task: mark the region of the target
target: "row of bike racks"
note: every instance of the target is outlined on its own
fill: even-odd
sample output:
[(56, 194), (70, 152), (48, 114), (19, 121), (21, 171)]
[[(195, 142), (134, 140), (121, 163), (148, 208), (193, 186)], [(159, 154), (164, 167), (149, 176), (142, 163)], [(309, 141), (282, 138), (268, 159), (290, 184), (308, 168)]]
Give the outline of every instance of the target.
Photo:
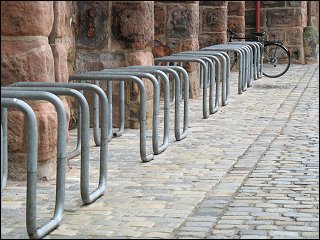
[[(170, 115), (170, 104), (174, 103), (174, 134), (177, 141), (183, 140), (188, 134), (189, 94), (189, 77), (187, 72), (183, 67), (183, 63), (197, 63), (199, 68), (199, 85), (202, 89), (203, 106), (202, 111), (203, 119), (218, 111), (220, 103), (223, 107), (229, 103), (230, 87), (230, 63), (229, 52), (235, 52), (239, 59), (238, 90), (239, 95), (252, 85), (254, 79), (262, 77), (262, 45), (254, 42), (244, 43), (245, 42), (215, 45), (196, 51), (182, 52), (168, 56), (154, 59), (155, 66), (133, 66), (74, 74), (70, 76), (68, 83), (18, 82), (6, 87), (1, 87), (1, 193), (6, 185), (8, 174), (7, 108), (14, 107), (26, 115), (28, 124), (27, 181), (27, 206), (26, 219), (27, 231), (30, 238), (41, 238), (57, 227), (61, 222), (64, 209), (66, 172), (66, 161), (79, 155), (81, 160), (80, 193), (83, 204), (91, 203), (104, 194), (107, 182), (108, 141), (115, 137), (122, 136), (125, 124), (125, 83), (133, 83), (138, 86), (140, 95), (140, 104), (139, 108), (140, 116), (140, 157), (143, 162), (148, 162), (154, 159), (154, 155), (162, 154), (169, 145)], [(45, 100), (50, 102), (55, 106), (58, 118), (57, 161), (55, 211), (53, 216), (41, 226), (37, 226), (36, 202), (37, 184), (38, 144), (38, 131), (37, 120), (31, 107), (23, 100)], [(89, 161), (90, 149), (89, 144), (90, 114), (88, 102), (83, 93), (85, 91), (93, 91), (92, 109), (93, 113), (93, 136), (95, 144), (100, 147), (100, 173), (98, 186), (95, 190), (90, 192), (89, 185)], [(66, 114), (63, 103), (58, 96), (73, 96), (78, 103), (78, 113), (77, 144), (75, 149), (68, 153), (66, 149), (67, 142), (66, 135), (67, 129)], [(147, 149), (146, 104), (147, 95), (144, 81), (150, 81), (153, 87), (152, 143), (152, 151)], [(112, 84), (115, 81), (119, 83), (119, 130), (112, 134)], [(164, 97), (163, 128), (163, 142), (159, 145), (159, 128), (160, 86), (163, 86)], [(184, 100), (183, 119), (183, 126), (182, 131), (180, 121), (181, 101)], [(99, 85), (103, 82), (107, 83), (107, 94)], [(171, 80), (173, 88), (172, 102), (170, 102), (170, 84)]]

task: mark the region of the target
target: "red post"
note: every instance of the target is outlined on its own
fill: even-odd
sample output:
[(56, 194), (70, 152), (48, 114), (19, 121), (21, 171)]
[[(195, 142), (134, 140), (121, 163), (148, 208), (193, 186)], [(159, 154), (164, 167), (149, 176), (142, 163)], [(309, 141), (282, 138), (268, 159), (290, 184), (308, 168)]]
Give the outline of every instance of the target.
[(260, 32), (260, 16), (261, 18), (260, 13), (260, 1), (257, 1), (256, 4), (256, 31), (259, 32)]

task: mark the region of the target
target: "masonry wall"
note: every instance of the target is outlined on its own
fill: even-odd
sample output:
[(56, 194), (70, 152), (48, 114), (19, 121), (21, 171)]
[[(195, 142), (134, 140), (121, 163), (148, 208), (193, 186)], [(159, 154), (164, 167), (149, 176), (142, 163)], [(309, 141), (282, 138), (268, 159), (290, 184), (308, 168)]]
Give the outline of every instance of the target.
[[(267, 38), (271, 40), (276, 40), (283, 41), (288, 50), (290, 51), (292, 63), (305, 64), (305, 58), (303, 42), (303, 30), (307, 23), (307, 1), (261, 1), (261, 31), (266, 31), (268, 34)], [(246, 33), (248, 34), (256, 29), (256, 23), (255, 19), (256, 13), (256, 1), (246, 1), (245, 4), (246, 12), (245, 10)], [(319, 27), (319, 16), (318, 18), (319, 10), (318, 2), (312, 1), (312, 16), (313, 24), (317, 30)]]

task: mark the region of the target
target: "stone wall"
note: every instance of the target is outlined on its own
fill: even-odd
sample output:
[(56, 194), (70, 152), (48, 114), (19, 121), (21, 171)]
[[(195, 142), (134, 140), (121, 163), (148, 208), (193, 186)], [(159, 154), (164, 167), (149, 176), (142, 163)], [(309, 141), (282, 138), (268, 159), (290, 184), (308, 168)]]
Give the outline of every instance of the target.
[(246, 1), (228, 1), (228, 28), (233, 30), (238, 33), (239, 36), (244, 37), (245, 35), (245, 28), (246, 24), (245, 13), (245, 5)]
[[(152, 51), (155, 58), (172, 54), (184, 51), (194, 51), (199, 49), (199, 43), (198, 39), (199, 33), (199, 1), (154, 1), (154, 45)], [(200, 90), (197, 71), (197, 67), (195, 63), (190, 64), (184, 64), (184, 66), (188, 72), (190, 83), (190, 98), (196, 98), (200, 96)]]
[(227, 39), (227, 32), (228, 17), (227, 19), (228, 13), (228, 1), (200, 1), (200, 21), (199, 38), (199, 42), (200, 48), (206, 47), (215, 44), (226, 43)]
[[(65, 47), (63, 43), (58, 40), (56, 46), (54, 43), (50, 46), (48, 38), (53, 28), (54, 14), (53, 1), (1, 1), (1, 86), (5, 86), (18, 81), (33, 82), (68, 82), (68, 76)], [(57, 127), (57, 118), (54, 106), (48, 101), (25, 101), (33, 108), (38, 120), (39, 134), (38, 158), (39, 162), (38, 171), (39, 178), (50, 178), (55, 175)], [(19, 111), (10, 108), (8, 114), (8, 127), (9, 175), (16, 178), (25, 178), (27, 169), (26, 167), (27, 139), (26, 133), (28, 127), (23, 114)], [(57, 24), (56, 35), (58, 39), (62, 37), (64, 33), (62, 27), (64, 19), (63, 14), (64, 2), (59, 2), (57, 8), (61, 9)], [(67, 117), (69, 117), (69, 110), (68, 105), (62, 96), (67, 112)], [(52, 57), (54, 52), (56, 58)]]
[[(288, 50), (290, 51), (292, 63), (297, 63), (304, 64), (305, 62), (303, 39), (303, 30), (307, 23), (307, 1), (261, 1), (261, 31), (266, 31), (268, 34), (267, 38), (271, 40), (276, 40), (283, 41)], [(255, 30), (256, 1), (245, 1), (246, 11), (246, 30), (247, 34)], [(313, 9), (313, 23), (317, 29), (319, 29), (318, 21), (319, 7), (317, 2), (312, 1)]]
[[(78, 11), (77, 12), (75, 24), (76, 32), (76, 45), (75, 68), (75, 72), (83, 72), (121, 67), (135, 65), (153, 65), (153, 56), (151, 50), (153, 44), (154, 30), (154, 22), (153, 13), (154, 5), (152, 1), (76, 1)], [(139, 128), (139, 108), (140, 104), (139, 95), (139, 90), (136, 83), (126, 83), (126, 120), (125, 127), (134, 128)], [(150, 81), (145, 80), (147, 91), (147, 126), (151, 127), (152, 113), (153, 86)], [(118, 103), (118, 82), (113, 82), (113, 126), (118, 126), (118, 114), (119, 110)], [(91, 96), (88, 92), (89, 104), (92, 103)], [(102, 82), (101, 86), (106, 90), (106, 84)]]

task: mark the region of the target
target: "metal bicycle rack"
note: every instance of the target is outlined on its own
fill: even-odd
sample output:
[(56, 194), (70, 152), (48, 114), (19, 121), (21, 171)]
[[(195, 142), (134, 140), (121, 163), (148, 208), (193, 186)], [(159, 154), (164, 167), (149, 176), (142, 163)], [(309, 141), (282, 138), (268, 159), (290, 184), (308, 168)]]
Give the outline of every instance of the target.
[[(81, 197), (84, 204), (89, 204), (93, 202), (98, 198), (102, 196), (106, 188), (107, 176), (107, 154), (108, 140), (107, 136), (108, 132), (107, 113), (107, 104), (103, 104), (103, 119), (102, 124), (101, 135), (102, 143), (100, 147), (100, 173), (98, 186), (95, 190), (90, 193), (89, 186), (89, 120), (89, 107), (86, 99), (83, 94), (76, 90), (69, 88), (58, 87), (54, 84), (50, 83), (45, 87), (46, 83), (41, 83), (33, 82), (31, 88), (29, 83), (18, 83), (19, 87), (9, 87), (10, 90), (14, 90), (21, 91), (19, 90), (32, 91), (43, 91), (50, 92), (57, 95), (65, 95), (72, 96), (77, 99), (80, 106), (81, 112), (81, 127), (80, 131), (81, 135), (81, 174), (80, 178), (81, 192)], [(29, 85), (29, 87), (23, 87), (20, 85)], [(65, 83), (60, 84), (63, 85), (69, 85), (71, 84)], [(73, 84), (76, 85), (77, 83)]]
[(1, 131), (2, 129), (1, 136), (1, 191), (3, 190), (6, 185), (8, 176), (8, 167), (7, 169), (8, 163), (8, 149), (7, 134), (8, 136), (7, 129), (7, 108), (5, 108), (1, 107)]
[(195, 62), (199, 63), (201, 68), (200, 71), (200, 87), (202, 84), (203, 92), (203, 118), (206, 118), (205, 119), (209, 117), (207, 106), (207, 94), (208, 82), (210, 88), (209, 95), (210, 93), (209, 100), (209, 107), (210, 113), (214, 113), (214, 112), (218, 111), (219, 103), (219, 83), (220, 82), (216, 81), (216, 89), (215, 108), (213, 108), (213, 89), (214, 74), (209, 75), (209, 72), (215, 72), (215, 66), (210, 59), (206, 57), (188, 56), (180, 56), (170, 55), (172, 56), (168, 56), (154, 59), (155, 63), (159, 65), (163, 62), (168, 62), (166, 63), (175, 62)]
[(222, 76), (222, 81), (221, 102), (222, 106), (223, 106), (227, 105), (229, 97), (229, 90), (230, 67), (229, 68), (230, 63), (228, 54), (221, 52), (197, 51), (189, 51), (185, 52), (181, 52), (173, 55), (173, 56), (188, 55), (194, 55), (202, 57), (206, 57), (210, 59), (215, 62), (216, 66), (215, 70), (215, 74), (216, 82), (217, 80), (220, 84), (220, 76)]
[(69, 77), (69, 80), (83, 81), (91, 81), (89, 80), (98, 81), (125, 81), (134, 82), (138, 84), (140, 91), (140, 155), (143, 162), (147, 162), (153, 160), (155, 155), (151, 154), (153, 153), (147, 154), (146, 137), (146, 90), (144, 84), (140, 78), (133, 76), (124, 75), (120, 76), (109, 76), (104, 73), (93, 73), (87, 72), (89, 73), (76, 74)]
[(253, 41), (243, 41), (245, 42), (239, 41), (235, 41), (237, 42), (229, 42), (226, 44), (235, 45), (246, 45), (250, 46), (253, 50), (253, 57), (254, 65), (253, 63), (254, 79), (256, 80), (262, 77), (263, 50), (263, 46), (262, 43)]
[[(169, 101), (170, 94), (169, 85), (169, 81), (167, 77), (162, 71), (156, 70), (156, 73), (162, 75), (164, 78), (165, 95), (164, 116), (164, 128), (163, 141), (160, 146), (158, 142), (159, 134), (158, 135), (159, 116), (160, 91), (159, 81), (158, 83), (157, 79), (152, 74), (144, 72), (137, 72), (133, 73), (132, 71), (110, 71), (104, 70), (102, 71), (93, 71), (88, 73), (93, 74), (103, 74), (107, 76), (135, 76), (141, 78), (145, 78), (151, 81), (154, 87), (153, 110), (153, 114), (152, 137), (152, 141), (153, 151), (155, 155), (162, 153), (168, 147), (169, 141), (169, 124), (170, 126), (169, 117), (170, 104)], [(124, 116), (123, 119), (124, 122)]]
[[(175, 139), (178, 141), (182, 140), (187, 137), (188, 131), (188, 123), (189, 101), (189, 79), (187, 71), (184, 68), (176, 66), (131, 66), (125, 67), (131, 71), (133, 69), (138, 69), (142, 71), (146, 70), (146, 71), (155, 69), (160, 70), (167, 73), (172, 75), (174, 79), (175, 87), (174, 91), (175, 111), (175, 120), (174, 124), (175, 130)], [(184, 118), (183, 131), (184, 132), (180, 133), (180, 100), (182, 96), (181, 78), (177, 72), (178, 72), (183, 76), (184, 86)]]
[[(62, 101), (52, 93), (40, 91), (34, 94), (34, 91), (11, 91), (1, 87), (1, 105), (7, 107), (14, 105), (16, 107), (21, 108), (25, 107), (23, 111), (27, 112), (28, 121), (30, 132), (28, 132), (28, 160), (27, 183), (27, 194), (26, 219), (27, 231), (30, 238), (41, 238), (57, 227), (62, 219), (64, 209), (65, 195), (66, 162), (66, 134), (67, 128), (66, 119), (66, 115)], [(54, 215), (52, 218), (39, 227), (37, 227), (36, 208), (37, 177), (38, 143), (37, 124), (37, 120), (33, 111), (28, 105), (22, 104), (23, 101), (19, 101), (18, 99), (39, 100), (46, 100), (52, 103), (56, 109), (58, 117), (58, 129), (57, 152), (57, 165), (56, 188), (56, 195)], [(3, 102), (3, 98), (19, 98), (7, 103)]]
[(238, 92), (239, 94), (243, 93), (246, 89), (248, 84), (250, 81), (249, 71), (250, 67), (250, 57), (248, 48), (246, 48), (242, 46), (236, 45), (221, 44), (219, 45), (213, 45), (209, 47), (202, 48), (201, 51), (232, 51), (237, 53), (240, 61), (239, 60), (239, 65), (238, 86)]

